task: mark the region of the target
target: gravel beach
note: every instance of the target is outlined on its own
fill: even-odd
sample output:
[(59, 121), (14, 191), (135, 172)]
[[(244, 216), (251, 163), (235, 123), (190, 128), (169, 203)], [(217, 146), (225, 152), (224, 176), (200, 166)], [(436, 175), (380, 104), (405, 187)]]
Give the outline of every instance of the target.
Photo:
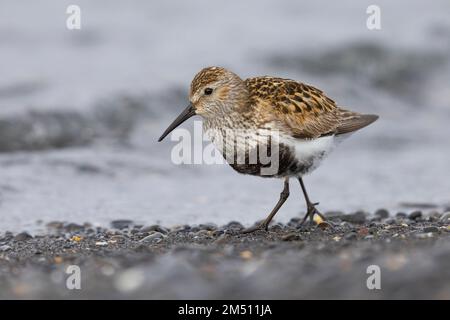
[[(391, 214), (386, 210), (381, 209), (373, 213), (357, 212), (349, 214), (338, 212), (327, 212), (327, 221), (316, 225), (299, 226), (299, 219), (293, 219), (286, 224), (272, 224), (268, 232), (260, 231), (250, 234), (241, 234), (243, 227), (238, 221), (221, 226), (213, 224), (181, 225), (168, 228), (158, 225), (147, 226), (135, 225), (131, 220), (115, 220), (109, 228), (95, 227), (87, 223), (80, 225), (72, 223), (50, 222), (45, 225), (45, 232), (36, 234), (7, 232), (0, 234), (0, 299), (20, 298), (117, 299), (122, 298), (161, 299), (289, 299), (336, 298), (340, 299), (421, 298), (450, 299), (450, 213), (445, 210), (426, 213), (419, 211)], [(367, 281), (371, 264), (378, 266), (381, 272), (381, 289), (368, 290)], [(81, 289), (67, 289), (67, 280), (72, 274), (67, 268), (74, 265), (80, 267)]]

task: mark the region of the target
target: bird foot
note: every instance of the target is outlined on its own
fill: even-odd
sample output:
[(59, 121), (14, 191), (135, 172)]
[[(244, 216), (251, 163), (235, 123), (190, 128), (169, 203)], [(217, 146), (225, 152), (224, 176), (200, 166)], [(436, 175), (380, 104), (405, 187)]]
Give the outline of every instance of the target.
[(240, 233), (245, 234), (247, 234), (252, 233), (258, 231), (268, 231), (268, 224), (264, 223), (266, 222), (262, 222), (250, 227), (245, 229)]
[(317, 215), (324, 221), (326, 220), (324, 216), (316, 209), (316, 205), (320, 204), (318, 202), (316, 203), (308, 203), (307, 206), (307, 212), (302, 221), (300, 224), (300, 226), (304, 225), (308, 217), (311, 223), (315, 224), (314, 217), (316, 215)]

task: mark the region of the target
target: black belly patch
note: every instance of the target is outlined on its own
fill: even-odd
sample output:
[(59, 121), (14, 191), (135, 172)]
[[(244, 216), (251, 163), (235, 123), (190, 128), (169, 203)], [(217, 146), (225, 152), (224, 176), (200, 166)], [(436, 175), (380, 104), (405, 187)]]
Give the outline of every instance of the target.
[[(238, 161), (239, 159), (236, 155), (230, 166), (236, 171), (243, 174), (255, 175), (263, 177), (280, 177), (292, 175), (302, 175), (307, 173), (313, 165), (313, 159), (300, 162), (296, 159), (294, 149), (284, 144), (278, 144), (278, 160), (275, 154), (272, 158), (272, 151), (270, 146), (262, 145), (264, 151), (267, 156), (260, 157), (259, 150), (261, 146), (258, 147), (246, 152), (244, 157)], [(268, 163), (268, 158), (272, 160)], [(276, 163), (271, 162), (276, 160)], [(273, 168), (270, 170), (266, 169)]]

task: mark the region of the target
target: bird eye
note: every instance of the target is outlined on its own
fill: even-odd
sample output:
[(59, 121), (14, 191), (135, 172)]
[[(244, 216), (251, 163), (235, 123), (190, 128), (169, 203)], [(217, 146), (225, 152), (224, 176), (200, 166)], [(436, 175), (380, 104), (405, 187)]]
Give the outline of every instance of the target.
[(212, 88), (205, 88), (204, 93), (205, 95), (209, 95), (212, 94), (213, 90)]

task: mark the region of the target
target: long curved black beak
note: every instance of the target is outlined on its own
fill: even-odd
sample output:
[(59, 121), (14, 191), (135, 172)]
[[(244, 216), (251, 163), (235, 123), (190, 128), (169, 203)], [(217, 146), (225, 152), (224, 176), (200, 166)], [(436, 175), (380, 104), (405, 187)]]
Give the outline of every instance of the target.
[(169, 126), (164, 132), (158, 140), (158, 142), (162, 141), (167, 135), (177, 127), (188, 119), (195, 115), (195, 109), (191, 102), (183, 111)]

